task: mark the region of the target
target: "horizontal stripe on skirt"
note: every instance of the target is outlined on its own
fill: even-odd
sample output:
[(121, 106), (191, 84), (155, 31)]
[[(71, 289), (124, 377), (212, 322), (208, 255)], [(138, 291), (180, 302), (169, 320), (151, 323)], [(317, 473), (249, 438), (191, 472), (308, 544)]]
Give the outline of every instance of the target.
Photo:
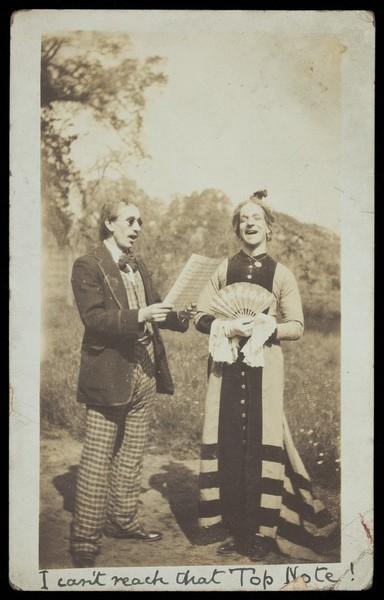
[(314, 507), (310, 505), (303, 502), (302, 498), (296, 495), (285, 493), (283, 499), (283, 505), (287, 507), (290, 510), (297, 513), (304, 519), (310, 522), (319, 527), (322, 527), (330, 522), (331, 517), (329, 513), (323, 506), (321, 503), (319, 503), (322, 508), (316, 513)]
[(218, 458), (218, 444), (214, 443), (216, 444), (202, 444), (201, 447), (201, 459), (202, 461), (209, 460), (214, 460)]
[[(327, 544), (330, 533), (328, 530), (325, 535), (313, 535), (301, 526), (289, 522), (282, 518), (280, 518), (278, 527), (279, 537), (299, 546), (308, 548), (317, 553), (321, 554), (325, 552), (327, 548)], [(336, 525), (332, 528), (335, 529)]]
[(199, 517), (211, 517), (220, 515), (220, 501), (218, 500), (214, 500), (210, 501), (200, 501), (199, 506)]
[(205, 473), (200, 473), (199, 478), (199, 485), (201, 489), (219, 487), (219, 475), (217, 471), (213, 471), (215, 472)]

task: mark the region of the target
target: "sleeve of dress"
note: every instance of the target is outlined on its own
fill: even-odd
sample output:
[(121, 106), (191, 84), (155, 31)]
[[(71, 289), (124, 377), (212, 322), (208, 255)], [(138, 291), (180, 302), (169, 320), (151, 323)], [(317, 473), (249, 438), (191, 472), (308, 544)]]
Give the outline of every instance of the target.
[(286, 267), (278, 263), (275, 274), (274, 287), (274, 293), (278, 301), (282, 321), (278, 323), (275, 336), (277, 340), (283, 341), (286, 340), (296, 340), (300, 339), (303, 333), (304, 325), (304, 319), (301, 298), (298, 286), (295, 278), (292, 272)]
[(210, 302), (215, 293), (225, 285), (226, 273), (227, 273), (228, 259), (225, 259), (219, 266), (209, 281), (203, 289), (197, 301), (197, 313), (194, 321), (196, 329), (200, 332), (208, 334), (210, 333), (212, 322), (216, 319), (213, 315), (209, 313), (209, 308)]

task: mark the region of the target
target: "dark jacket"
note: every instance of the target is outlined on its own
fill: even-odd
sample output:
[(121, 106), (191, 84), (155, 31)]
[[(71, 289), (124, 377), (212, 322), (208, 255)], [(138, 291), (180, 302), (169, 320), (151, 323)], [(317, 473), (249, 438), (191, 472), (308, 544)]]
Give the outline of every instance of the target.
[[(105, 245), (101, 244), (93, 251), (77, 259), (73, 265), (72, 278), (72, 288), (80, 315), (85, 328), (81, 351), (81, 359), (77, 398), (79, 402), (101, 406), (126, 404), (129, 400), (131, 391), (135, 341), (143, 334), (142, 326), (138, 322), (138, 309), (129, 308), (126, 291), (120, 270)], [(165, 394), (174, 394), (174, 386), (169, 369), (164, 346), (157, 325), (153, 324), (153, 338), (156, 372), (157, 392)], [(147, 305), (160, 302), (160, 298), (153, 290), (150, 276), (144, 262), (138, 258), (139, 269), (144, 283)], [(176, 313), (172, 311), (160, 327), (183, 332), (188, 329), (188, 321), (181, 324)]]

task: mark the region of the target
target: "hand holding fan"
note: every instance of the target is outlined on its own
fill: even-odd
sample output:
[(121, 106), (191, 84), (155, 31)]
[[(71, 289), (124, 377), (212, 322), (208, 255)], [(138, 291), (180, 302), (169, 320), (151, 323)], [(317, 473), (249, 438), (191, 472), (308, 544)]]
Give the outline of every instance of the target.
[(209, 312), (214, 315), (217, 319), (233, 319), (246, 316), (255, 317), (261, 313), (273, 303), (274, 299), (274, 295), (260, 285), (244, 282), (238, 282), (227, 286), (219, 290), (212, 299), (209, 306)]
[(228, 336), (225, 330), (229, 320), (239, 319), (243, 317), (249, 317), (253, 320), (250, 336), (248, 340), (241, 350), (244, 363), (252, 367), (264, 367), (263, 343), (268, 339), (275, 329), (277, 320), (273, 317), (262, 312), (270, 307), (275, 299), (274, 295), (260, 285), (243, 282), (238, 282), (227, 286), (218, 291), (211, 301), (209, 307), (209, 313), (215, 316), (210, 332), (209, 351), (214, 361), (231, 364), (237, 359), (239, 352), (239, 336)]

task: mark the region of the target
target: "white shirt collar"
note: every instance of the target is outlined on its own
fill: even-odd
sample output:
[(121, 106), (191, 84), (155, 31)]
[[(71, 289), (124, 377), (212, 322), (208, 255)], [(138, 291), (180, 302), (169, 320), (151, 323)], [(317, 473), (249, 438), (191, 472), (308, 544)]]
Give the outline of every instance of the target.
[(113, 243), (108, 239), (104, 239), (103, 241), (105, 245), (111, 254), (113, 259), (117, 264), (121, 256), (122, 252), (118, 247), (117, 245)]
[[(118, 264), (120, 258), (123, 252), (118, 248), (118, 246), (107, 239), (102, 240), (111, 254), (113, 259), (116, 264)], [(135, 274), (131, 266), (127, 264), (128, 272), (122, 272), (124, 276), (128, 276), (130, 282), (136, 284)]]

